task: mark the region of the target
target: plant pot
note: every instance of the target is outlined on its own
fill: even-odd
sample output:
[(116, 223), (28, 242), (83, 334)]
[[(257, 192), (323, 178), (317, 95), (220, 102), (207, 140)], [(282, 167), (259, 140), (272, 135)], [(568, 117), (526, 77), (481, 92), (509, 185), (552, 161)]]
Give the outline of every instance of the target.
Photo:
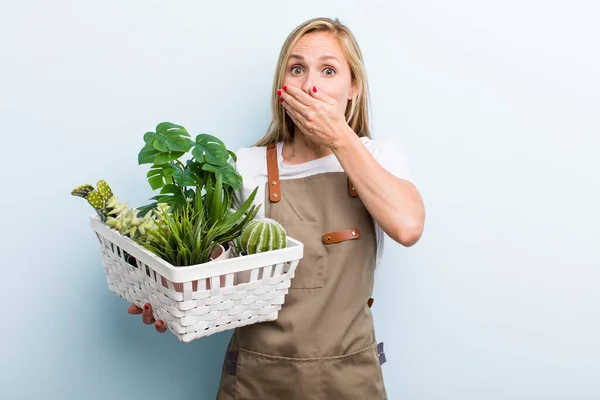
[[(214, 249), (211, 255), (211, 261), (217, 261), (230, 258), (231, 252), (231, 246), (227, 243), (224, 245), (220, 245)], [(173, 282), (173, 285), (176, 291), (182, 293), (183, 291), (183, 283), (179, 283)], [(226, 275), (220, 275), (220, 286), (225, 288)], [(198, 280), (192, 282), (192, 290), (197, 292), (198, 288)], [(168, 287), (167, 280), (163, 277), (161, 277), (163, 287)], [(207, 290), (211, 288), (211, 279), (207, 279)]]
[[(226, 259), (230, 259), (232, 251), (232, 246), (229, 245), (229, 243), (225, 243), (216, 248), (211, 257), (213, 261), (216, 261)], [(226, 287), (226, 275), (220, 275), (220, 287)], [(207, 289), (211, 289), (211, 279), (207, 279)]]
[[(245, 270), (247, 271), (241, 271), (236, 273), (236, 278), (235, 280), (236, 284), (240, 284), (247, 283), (250, 281), (251, 271), (249, 270)], [(245, 251), (241, 251), (238, 256), (241, 257), (248, 255)]]

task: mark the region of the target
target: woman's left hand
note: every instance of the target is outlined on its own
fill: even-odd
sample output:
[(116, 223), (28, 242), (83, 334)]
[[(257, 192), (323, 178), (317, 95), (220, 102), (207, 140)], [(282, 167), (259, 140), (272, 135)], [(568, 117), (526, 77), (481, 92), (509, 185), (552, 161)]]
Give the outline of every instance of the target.
[(281, 103), (292, 120), (311, 141), (328, 147), (333, 148), (349, 127), (336, 99), (331, 98), (315, 87), (311, 88), (310, 95), (298, 88), (293, 86), (284, 86), (282, 89), (277, 91)]

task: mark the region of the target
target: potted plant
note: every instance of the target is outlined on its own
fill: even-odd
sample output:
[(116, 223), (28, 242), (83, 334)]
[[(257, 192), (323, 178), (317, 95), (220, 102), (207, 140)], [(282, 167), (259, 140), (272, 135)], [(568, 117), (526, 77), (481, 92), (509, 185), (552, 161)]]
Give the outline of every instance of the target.
[[(156, 132), (147, 132), (144, 136), (145, 145), (138, 154), (138, 164), (151, 164), (150, 170), (147, 174), (148, 181), (153, 190), (160, 190), (160, 194), (152, 198), (155, 202), (140, 208), (139, 215), (145, 215), (149, 209), (154, 209), (159, 202), (171, 205), (169, 211), (178, 216), (182, 221), (176, 221), (166, 216), (173, 230), (184, 230), (186, 236), (181, 236), (173, 241), (172, 230), (167, 231), (171, 236), (171, 241), (163, 237), (160, 246), (166, 244), (164, 248), (152, 247), (153, 251), (176, 265), (194, 265), (209, 261), (210, 256), (218, 246), (222, 246), (225, 257), (230, 256), (230, 242), (240, 235), (242, 228), (254, 218), (260, 206), (252, 206), (258, 187), (252, 193), (237, 211), (232, 212), (234, 191), (242, 188), (242, 179), (229, 162), (230, 158), (237, 162), (236, 154), (229, 151), (221, 140), (209, 134), (199, 134), (193, 141), (184, 127), (166, 121), (157, 125)], [(203, 234), (203, 239), (196, 243), (191, 238), (197, 238), (199, 234)], [(189, 156), (189, 152), (192, 156), (183, 162), (182, 157)], [(189, 242), (182, 246), (186, 237)], [(220, 283), (224, 284), (223, 276)]]
[[(126, 203), (121, 203), (105, 181), (98, 181), (96, 187), (88, 184), (79, 186), (72, 191), (73, 195), (85, 198), (95, 209), (96, 215), (91, 217), (91, 225), (101, 243), (102, 260), (106, 271), (109, 290), (139, 306), (151, 301), (157, 318), (167, 321), (167, 326), (184, 342), (237, 326), (275, 319), (303, 250), (302, 243), (286, 236), (282, 226), (277, 232), (276, 246), (266, 247), (253, 245), (265, 242), (260, 238), (273, 233), (272, 223), (264, 219), (255, 219), (260, 206), (253, 204), (258, 186), (237, 210), (233, 206), (234, 191), (242, 188), (242, 178), (229, 162), (237, 157), (217, 138), (208, 134), (200, 134), (193, 140), (183, 126), (164, 122), (157, 125), (155, 132), (147, 132), (144, 136), (144, 145), (138, 155), (138, 164), (151, 164), (147, 177), (151, 188), (160, 192), (151, 198), (152, 202), (140, 208), (130, 208)], [(239, 251), (233, 252), (234, 243), (243, 243), (248, 257), (239, 257)], [(248, 277), (238, 288), (238, 274), (247, 273)], [(267, 301), (259, 299), (267, 292), (272, 293)], [(245, 228), (252, 225), (252, 233)], [(235, 301), (229, 296), (235, 294)]]

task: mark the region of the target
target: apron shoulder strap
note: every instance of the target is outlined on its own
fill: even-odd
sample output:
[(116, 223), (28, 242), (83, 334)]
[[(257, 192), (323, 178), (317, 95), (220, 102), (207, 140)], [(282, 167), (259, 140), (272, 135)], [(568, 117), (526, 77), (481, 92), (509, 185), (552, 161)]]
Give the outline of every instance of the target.
[[(280, 201), (281, 197), (280, 183), (278, 165), (277, 148), (277, 144), (272, 144), (267, 146), (266, 155), (266, 159), (268, 176), (269, 198), (271, 202), (276, 202)], [(348, 177), (348, 190), (351, 197), (358, 197), (358, 194), (351, 180)]]
[(271, 202), (276, 202), (280, 201), (281, 197), (277, 153), (277, 144), (272, 144), (267, 147), (266, 154), (267, 171), (268, 175), (269, 198)]
[(351, 197), (357, 197), (358, 195), (358, 194), (353, 184), (349, 178), (348, 179), (348, 187), (349, 193)]

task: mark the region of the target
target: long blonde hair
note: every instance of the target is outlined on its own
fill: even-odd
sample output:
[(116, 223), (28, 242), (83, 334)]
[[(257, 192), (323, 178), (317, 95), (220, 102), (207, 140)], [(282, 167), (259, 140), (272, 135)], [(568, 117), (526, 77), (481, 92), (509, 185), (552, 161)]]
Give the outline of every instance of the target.
[(371, 138), (369, 127), (368, 105), (369, 95), (366, 73), (361, 51), (354, 36), (350, 30), (337, 19), (333, 20), (329, 18), (315, 18), (305, 22), (294, 29), (287, 38), (282, 47), (279, 57), (273, 84), (271, 108), (272, 112), (272, 119), (267, 132), (254, 146), (267, 146), (282, 141), (289, 143), (293, 142), (294, 123), (281, 106), (278, 97), (275, 93), (277, 89), (282, 87), (288, 60), (293, 47), (303, 35), (313, 32), (328, 32), (334, 34), (341, 46), (350, 66), (352, 83), (356, 89), (355, 94), (346, 107), (345, 115), (347, 123), (358, 136)]

